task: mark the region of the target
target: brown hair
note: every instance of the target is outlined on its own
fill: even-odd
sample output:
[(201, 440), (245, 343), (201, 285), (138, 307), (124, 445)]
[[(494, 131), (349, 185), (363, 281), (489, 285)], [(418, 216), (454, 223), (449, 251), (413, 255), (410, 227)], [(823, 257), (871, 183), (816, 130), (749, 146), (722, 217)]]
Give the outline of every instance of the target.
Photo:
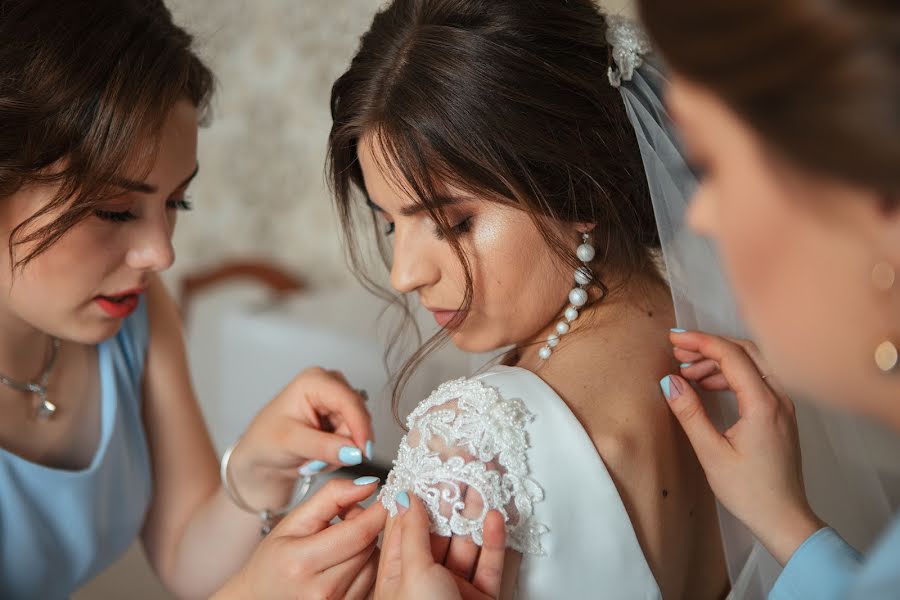
[[(13, 230), (9, 240), (11, 263), (19, 268), (46, 250), (77, 223), (92, 214), (99, 202), (122, 193), (130, 186), (122, 171), (136, 159), (146, 163), (155, 153), (154, 143), (173, 104), (185, 97), (203, 111), (213, 90), (213, 75), (191, 49), (192, 37), (175, 25), (162, 0), (68, 0), (59, 3), (42, 0), (0, 0), (0, 134), (0, 199), (7, 198), (27, 185), (57, 185), (58, 189), (51, 201)], [(51, 222), (24, 235), (24, 231), (39, 218), (62, 207), (62, 214)], [(26, 257), (15, 260), (15, 248), (23, 244), (35, 244)], [(150, 148), (135, 148), (136, 142), (150, 139)]]
[(675, 71), (713, 91), (777, 149), (803, 167), (880, 191), (896, 206), (900, 200), (900, 4), (893, 0), (641, 0), (642, 15), (650, 32)]
[[(487, 201), (506, 203), (528, 211), (548, 245), (574, 269), (579, 264), (572, 254), (573, 240), (564, 237), (555, 223), (596, 223), (593, 235), (598, 251), (594, 263), (595, 281), (606, 296), (609, 281), (621, 282), (630, 275), (655, 273), (652, 255), (659, 240), (638, 145), (618, 90), (609, 84), (610, 48), (605, 41), (606, 21), (591, 0), (545, 1), (499, 0), (396, 0), (377, 14), (349, 68), (333, 85), (331, 101), (333, 124), (329, 140), (330, 178), (352, 265), (369, 289), (376, 287), (362, 271), (362, 257), (354, 239), (354, 211), (365, 206), (355, 199), (367, 195), (357, 153), (362, 136), (375, 141), (398, 171), (397, 181), (428, 212), (467, 271), (464, 311), (473, 300), (471, 269), (457, 236), (443, 215), (437, 202), (442, 186), (450, 184)], [(394, 413), (404, 383), (421, 357), (446, 339), (446, 331), (423, 346), (402, 369), (394, 389)], [(381, 237), (382, 256), (388, 253)]]

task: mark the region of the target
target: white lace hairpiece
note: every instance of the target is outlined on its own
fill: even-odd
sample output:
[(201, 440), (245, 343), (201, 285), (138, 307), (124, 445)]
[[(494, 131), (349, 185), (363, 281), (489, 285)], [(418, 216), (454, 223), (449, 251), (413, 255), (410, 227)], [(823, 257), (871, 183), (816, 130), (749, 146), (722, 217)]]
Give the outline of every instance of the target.
[(484, 521), (489, 511), (498, 510), (506, 523), (508, 547), (523, 553), (544, 554), (539, 537), (548, 530), (534, 518), (534, 504), (544, 499), (542, 488), (530, 477), (526, 457), (528, 442), (525, 427), (534, 418), (520, 399), (504, 399), (496, 389), (478, 381), (464, 378), (444, 383), (414, 410), (406, 420), (410, 433), (402, 439), (394, 466), (380, 495), (380, 500), (393, 517), (397, 514), (395, 495), (402, 491), (409, 491), (422, 499), (429, 513), (432, 532), (444, 537), (469, 535), (476, 544), (481, 545)]
[(644, 56), (652, 52), (652, 45), (648, 36), (638, 24), (623, 16), (606, 16), (607, 25), (606, 40), (612, 47), (612, 57), (615, 65), (610, 65), (608, 72), (610, 84), (616, 88), (620, 88), (623, 81), (631, 81), (636, 70), (642, 66)]

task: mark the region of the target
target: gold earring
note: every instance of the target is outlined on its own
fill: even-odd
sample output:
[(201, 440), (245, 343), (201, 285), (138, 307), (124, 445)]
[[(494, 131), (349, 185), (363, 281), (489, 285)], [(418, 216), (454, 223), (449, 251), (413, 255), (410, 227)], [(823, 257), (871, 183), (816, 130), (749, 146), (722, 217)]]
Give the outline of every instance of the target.
[[(885, 340), (877, 346), (874, 357), (877, 367), (884, 373), (889, 373), (894, 372), (900, 362), (900, 354), (896, 344), (889, 340)], [(885, 262), (880, 262), (873, 267), (872, 276), (872, 281), (877, 290), (884, 292), (889, 292), (893, 289), (896, 279), (896, 272), (893, 266)]]

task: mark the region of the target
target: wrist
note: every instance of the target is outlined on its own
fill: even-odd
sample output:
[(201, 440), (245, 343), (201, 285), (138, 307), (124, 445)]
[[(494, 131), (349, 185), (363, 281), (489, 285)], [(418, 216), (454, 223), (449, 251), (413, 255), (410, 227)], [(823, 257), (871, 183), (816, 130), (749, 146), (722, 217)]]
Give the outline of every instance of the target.
[(234, 447), (228, 466), (226, 475), (231, 489), (235, 492), (249, 505), (255, 509), (262, 510), (267, 509), (272, 510), (280, 508), (289, 501), (296, 480), (287, 477), (275, 469), (264, 466), (252, 458), (252, 454), (245, 445), (239, 442)]
[(802, 509), (785, 515), (779, 522), (771, 525), (766, 533), (756, 535), (782, 567), (786, 564), (802, 544), (818, 531), (827, 525), (807, 506)]

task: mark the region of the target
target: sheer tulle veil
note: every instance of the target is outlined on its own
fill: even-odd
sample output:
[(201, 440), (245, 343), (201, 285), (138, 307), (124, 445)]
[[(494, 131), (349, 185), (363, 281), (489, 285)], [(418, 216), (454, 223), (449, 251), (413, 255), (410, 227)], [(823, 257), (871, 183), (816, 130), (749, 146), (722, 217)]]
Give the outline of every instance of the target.
[[(664, 262), (680, 327), (739, 337), (749, 337), (739, 317), (714, 247), (689, 229), (685, 221), (688, 202), (698, 182), (686, 162), (662, 99), (667, 82), (660, 60), (652, 55), (650, 42), (638, 25), (621, 17), (609, 16), (607, 37), (615, 61), (609, 72), (610, 84), (619, 88), (640, 146), (662, 244)], [(830, 412), (796, 397), (806, 484), (812, 506), (820, 516), (859, 549), (865, 550), (888, 522), (900, 499), (898, 480), (889, 459), (900, 455), (900, 445), (872, 424)], [(742, 524), (720, 507), (720, 523), (732, 585), (732, 599), (765, 599), (780, 571), (780, 567)], [(732, 394), (706, 394), (707, 411), (722, 431), (737, 419), (737, 405)]]

